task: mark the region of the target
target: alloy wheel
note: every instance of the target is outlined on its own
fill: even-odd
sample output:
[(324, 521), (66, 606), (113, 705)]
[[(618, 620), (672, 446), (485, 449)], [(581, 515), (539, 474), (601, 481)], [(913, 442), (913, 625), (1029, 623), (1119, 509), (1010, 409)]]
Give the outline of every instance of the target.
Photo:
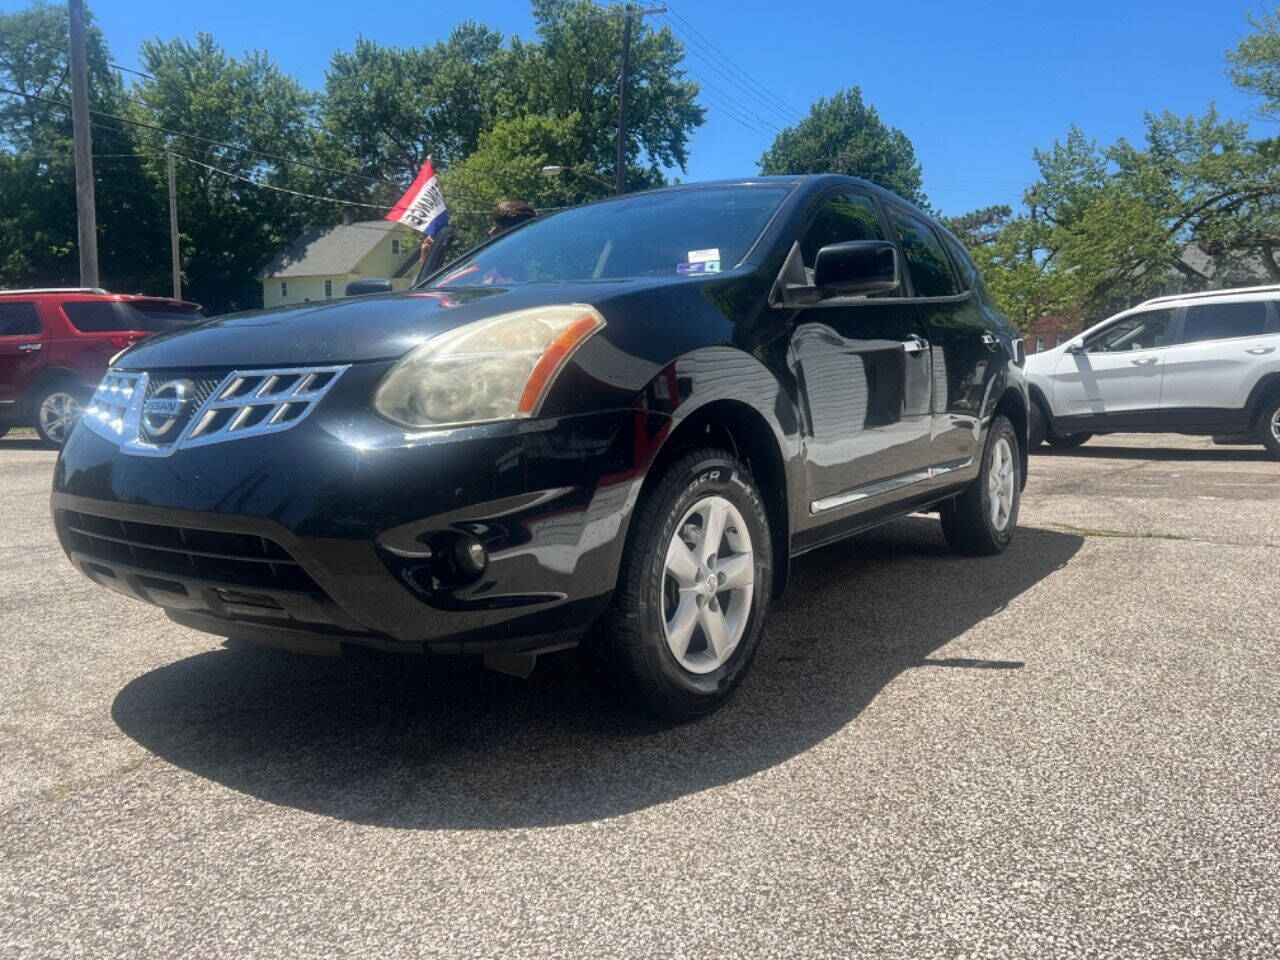
[(72, 394), (62, 391), (55, 391), (45, 397), (38, 410), (39, 425), (44, 436), (50, 441), (60, 446), (64, 443), (81, 415), (81, 406), (79, 400)]
[(725, 497), (709, 496), (697, 501), (681, 519), (667, 549), (663, 568), (662, 617), (666, 642), (679, 664), (691, 673), (706, 674), (725, 664), (742, 638), (750, 615), (754, 589), (755, 565), (750, 534), (740, 511)]
[(1280, 444), (1280, 406), (1278, 406), (1274, 412), (1271, 419), (1270, 426), (1271, 433), (1277, 444)]
[(1016, 478), (1015, 460), (1008, 439), (1001, 436), (993, 446), (987, 481), (989, 494), (991, 522), (996, 531), (1003, 531), (1009, 523), (1014, 503)]

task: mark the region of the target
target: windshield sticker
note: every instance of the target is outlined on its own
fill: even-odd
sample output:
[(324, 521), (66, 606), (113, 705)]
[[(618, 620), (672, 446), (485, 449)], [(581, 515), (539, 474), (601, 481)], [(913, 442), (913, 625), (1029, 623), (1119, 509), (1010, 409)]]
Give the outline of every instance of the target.
[(692, 250), (688, 252), (687, 257), (688, 262), (693, 263), (711, 262), (721, 260), (718, 248), (707, 248), (705, 249)]
[(710, 260), (712, 261), (694, 262), (681, 262), (677, 264), (677, 274), (700, 274), (719, 273), (721, 268), (720, 260)]

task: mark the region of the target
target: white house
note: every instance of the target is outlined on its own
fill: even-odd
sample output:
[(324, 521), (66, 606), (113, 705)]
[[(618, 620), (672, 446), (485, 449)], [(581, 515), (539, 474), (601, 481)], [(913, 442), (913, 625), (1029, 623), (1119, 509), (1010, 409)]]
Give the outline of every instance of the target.
[(347, 282), (363, 278), (380, 277), (390, 280), (393, 290), (407, 289), (416, 277), (421, 235), (408, 227), (383, 220), (355, 222), (347, 213), (342, 223), (309, 228), (258, 275), (263, 287), (263, 306), (268, 307), (343, 297)]

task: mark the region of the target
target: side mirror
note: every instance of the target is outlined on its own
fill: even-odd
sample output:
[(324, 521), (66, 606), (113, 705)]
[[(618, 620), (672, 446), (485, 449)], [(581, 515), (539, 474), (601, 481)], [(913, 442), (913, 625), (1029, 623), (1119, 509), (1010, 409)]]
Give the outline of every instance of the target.
[(853, 295), (892, 290), (900, 286), (897, 249), (891, 242), (874, 240), (845, 242), (824, 246), (817, 253), (814, 269), (814, 285), (820, 292), (841, 295)]
[(1068, 342), (1065, 352), (1074, 354), (1083, 353), (1084, 351), (1084, 343), (1083, 338), (1077, 337)]
[(393, 288), (389, 279), (375, 277), (370, 277), (348, 282), (343, 295), (347, 297), (391, 292)]

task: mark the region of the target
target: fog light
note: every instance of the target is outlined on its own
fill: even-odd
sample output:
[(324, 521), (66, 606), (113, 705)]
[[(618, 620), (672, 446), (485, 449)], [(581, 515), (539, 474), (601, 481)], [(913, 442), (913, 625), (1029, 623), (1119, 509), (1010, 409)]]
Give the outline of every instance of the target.
[(478, 576), (487, 566), (487, 552), (484, 546), (477, 540), (468, 536), (462, 536), (457, 539), (454, 552), (457, 569), (465, 576)]

